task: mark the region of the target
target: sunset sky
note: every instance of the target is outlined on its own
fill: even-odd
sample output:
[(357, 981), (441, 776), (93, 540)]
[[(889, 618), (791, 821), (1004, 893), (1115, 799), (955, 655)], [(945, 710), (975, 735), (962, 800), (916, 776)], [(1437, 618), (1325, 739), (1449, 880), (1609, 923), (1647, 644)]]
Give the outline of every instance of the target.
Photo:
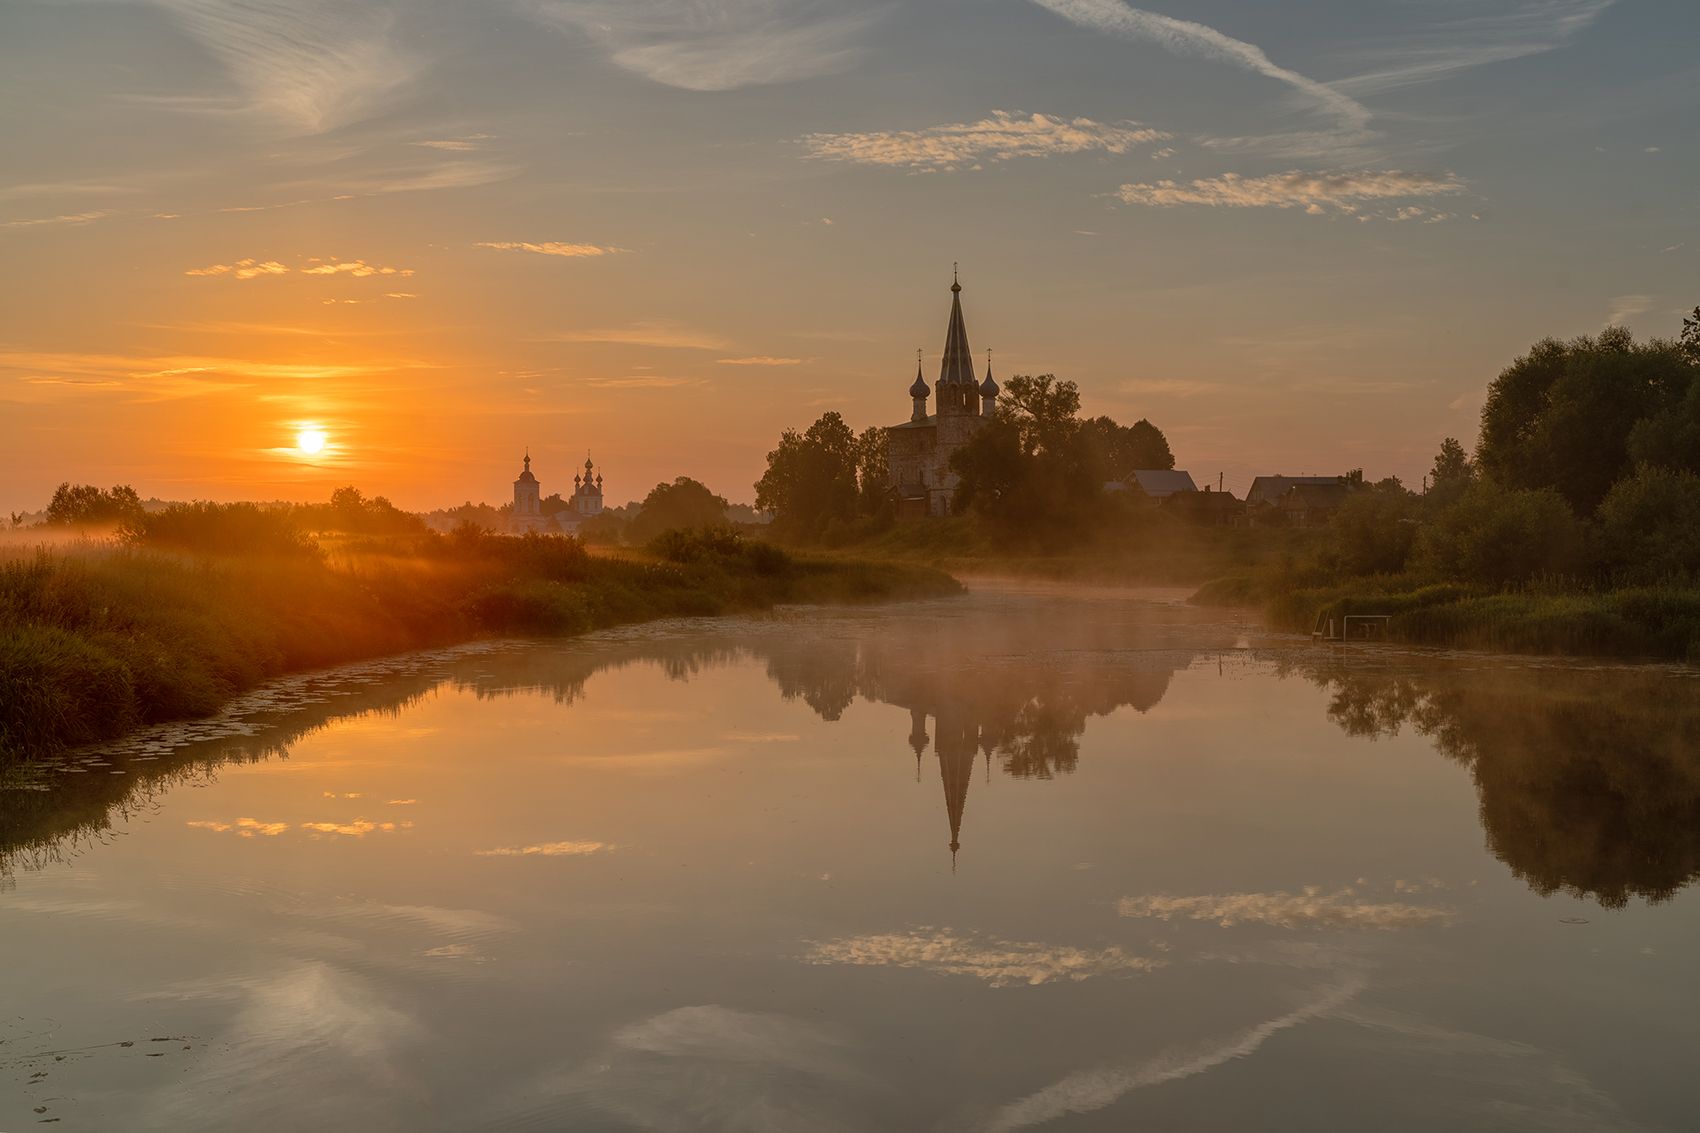
[[(1625, 323), (1641, 335), (1673, 336), (1700, 296), (1700, 5), (1687, 0), (1175, 0), (1148, 10), (1106, 0), (10, 0), (0, 7), (0, 448), (0, 508), (39, 509), (58, 482), (127, 483), (160, 498), (321, 499), (346, 482), (413, 508), (507, 499), (527, 445), (545, 493), (566, 488), (588, 449), (605, 469), (611, 505), (682, 473), (745, 502), (780, 431), (838, 408), (855, 427), (907, 420), (916, 347), (935, 378), (956, 260), (971, 343), (1000, 375), (1049, 371), (1079, 383), (1087, 412), (1156, 422), (1193, 476), (1243, 491), (1254, 474), (1365, 471), (1417, 482), (1444, 434), (1472, 440), (1485, 383), (1534, 340)], [(326, 449), (310, 459), (293, 446), (305, 426), (324, 430)]]

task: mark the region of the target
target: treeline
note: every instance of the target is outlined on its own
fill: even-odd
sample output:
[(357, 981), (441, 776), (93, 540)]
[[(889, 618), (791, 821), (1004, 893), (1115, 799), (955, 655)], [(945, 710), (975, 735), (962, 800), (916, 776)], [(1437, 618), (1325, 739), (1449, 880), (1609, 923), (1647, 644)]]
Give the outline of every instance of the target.
[[(1144, 418), (1127, 427), (1106, 416), (1082, 419), (1077, 384), (1046, 374), (1013, 376), (1004, 387), (995, 413), (953, 457), (951, 464), (960, 481), (953, 494), (953, 512), (975, 518), (988, 534), (1034, 549), (1067, 549), (1114, 534), (1127, 520), (1134, 496), (1105, 490), (1107, 484), (1130, 481), (1135, 470), (1173, 469), (1175, 461), (1163, 432)], [(756, 507), (772, 513), (775, 535), (792, 541), (841, 545), (878, 536), (896, 521), (896, 505), (889, 481), (888, 430), (874, 426), (855, 433), (838, 412), (827, 412), (804, 431), (787, 430), (767, 457), (767, 469), (756, 485)]]
[(1225, 580), (1201, 591), (1201, 599), (1270, 598), (1276, 618), (1291, 628), (1308, 629), (1315, 619), (1355, 612), (1395, 614), (1394, 628), (1409, 639), (1563, 651), (1654, 653), (1700, 659), (1700, 311), (1698, 307), (1677, 340), (1637, 341), (1622, 327), (1567, 341), (1543, 340), (1499, 374), (1489, 386), (1474, 454), (1450, 437), (1443, 442), (1422, 495), (1390, 480), (1354, 493), (1340, 506), (1320, 547), (1253, 577)]

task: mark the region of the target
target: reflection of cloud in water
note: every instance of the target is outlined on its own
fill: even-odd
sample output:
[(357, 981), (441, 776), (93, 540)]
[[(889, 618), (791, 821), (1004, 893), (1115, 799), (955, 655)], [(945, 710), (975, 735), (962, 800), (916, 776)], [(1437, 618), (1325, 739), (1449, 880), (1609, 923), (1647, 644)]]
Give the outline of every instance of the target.
[(1379, 902), (1363, 898), (1351, 887), (1326, 894), (1312, 885), (1295, 894), (1283, 891), (1174, 897), (1162, 896), (1123, 897), (1117, 904), (1122, 917), (1213, 921), (1225, 927), (1240, 924), (1258, 924), (1283, 928), (1365, 928), (1392, 929), (1451, 922), (1457, 914), (1450, 908), (1398, 902)]
[(474, 852), (477, 857), (512, 857), (535, 856), (553, 857), (564, 856), (586, 856), (614, 850), (614, 845), (597, 841), (559, 841), (522, 846), (502, 847)]
[(218, 1053), (203, 1060), (149, 1107), (153, 1112), (148, 1128), (235, 1128), (250, 1124), (255, 1114), (287, 1114), (290, 1128), (371, 1128), (393, 1110), (395, 1095), (419, 1088), (410, 1078), (400, 1051), (422, 1033), (412, 1017), (391, 1005), (366, 978), (316, 962), (270, 976), (205, 982), (179, 990), (185, 997), (235, 1002), (236, 1009), (225, 1032), (209, 1037)]
[(1039, 985), (1055, 981), (1081, 981), (1098, 976), (1148, 972), (1164, 965), (1162, 959), (1133, 955), (1116, 946), (1095, 951), (1038, 942), (1018, 942), (924, 927), (905, 933), (873, 934), (812, 943), (804, 958), (808, 963), (877, 966), (918, 969), (944, 974), (970, 976), (992, 987)]
[[(669, 1011), (616, 1030), (607, 1049), (580, 1066), (547, 1075), (538, 1082), (530, 1109), (538, 1113), (585, 1105), (635, 1128), (649, 1130), (713, 1129), (730, 1133), (814, 1133), (845, 1128), (847, 1115), (863, 1110), (871, 1082), (857, 1069), (843, 1041), (818, 1025), (780, 1015), (745, 1012), (707, 1004)], [(562, 1113), (548, 1128), (574, 1128), (588, 1123)]]
[(1104, 1068), (1073, 1073), (1055, 1083), (999, 1109), (984, 1126), (987, 1133), (1001, 1133), (1044, 1123), (1074, 1113), (1092, 1112), (1107, 1107), (1130, 1092), (1203, 1073), (1232, 1060), (1251, 1055), (1275, 1034), (1334, 1010), (1363, 990), (1366, 980), (1354, 972), (1323, 988), (1311, 1001), (1289, 1013), (1258, 1024), (1218, 1042), (1200, 1048), (1171, 1050), (1132, 1066)]
[(256, 836), (275, 837), (287, 832), (290, 828), (289, 823), (279, 822), (264, 822), (248, 817), (238, 818), (234, 823), (214, 820), (190, 820), (185, 823), (186, 827), (220, 833), (235, 831), (242, 837), (251, 838)]
[(1602, 1129), (1629, 1133), (1653, 1128), (1626, 1115), (1614, 1099), (1550, 1051), (1530, 1044), (1434, 1025), (1398, 1012), (1356, 1006), (1334, 1013), (1333, 1017), (1362, 1029), (1359, 1045), (1377, 1059), (1391, 1059), (1430, 1080), (1443, 1080), (1449, 1085), (1444, 1102), (1452, 1128), (1471, 1127), (1551, 1133), (1596, 1133)]

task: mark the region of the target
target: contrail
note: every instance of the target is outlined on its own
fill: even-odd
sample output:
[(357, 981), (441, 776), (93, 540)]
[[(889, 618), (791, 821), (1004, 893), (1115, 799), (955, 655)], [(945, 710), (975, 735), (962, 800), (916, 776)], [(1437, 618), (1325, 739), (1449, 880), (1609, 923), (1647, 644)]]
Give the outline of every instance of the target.
[(1208, 26), (1131, 7), (1119, 0), (1032, 0), (1037, 4), (1076, 24), (1123, 37), (1152, 42), (1177, 55), (1205, 58), (1227, 63), (1283, 83), (1311, 97), (1353, 130), (1365, 130), (1372, 115), (1366, 107), (1330, 86), (1274, 64), (1260, 47), (1230, 37)]

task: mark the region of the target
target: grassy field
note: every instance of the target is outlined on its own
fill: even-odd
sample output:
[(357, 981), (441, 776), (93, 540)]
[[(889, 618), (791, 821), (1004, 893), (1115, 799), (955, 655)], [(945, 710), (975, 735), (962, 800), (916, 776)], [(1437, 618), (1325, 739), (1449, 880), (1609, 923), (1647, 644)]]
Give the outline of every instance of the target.
[(924, 567), (798, 556), (727, 534), (667, 535), (648, 552), (606, 557), (588, 554), (575, 540), (533, 537), (508, 539), (470, 534), (414, 540), (281, 541), (261, 552), (223, 553), (92, 541), (0, 551), (0, 762), (117, 736), (135, 725), (208, 715), (237, 693), (279, 674), (491, 635), (560, 635), (665, 617), (757, 610), (785, 603), (865, 602), (949, 595), (962, 589), (949, 575)]

